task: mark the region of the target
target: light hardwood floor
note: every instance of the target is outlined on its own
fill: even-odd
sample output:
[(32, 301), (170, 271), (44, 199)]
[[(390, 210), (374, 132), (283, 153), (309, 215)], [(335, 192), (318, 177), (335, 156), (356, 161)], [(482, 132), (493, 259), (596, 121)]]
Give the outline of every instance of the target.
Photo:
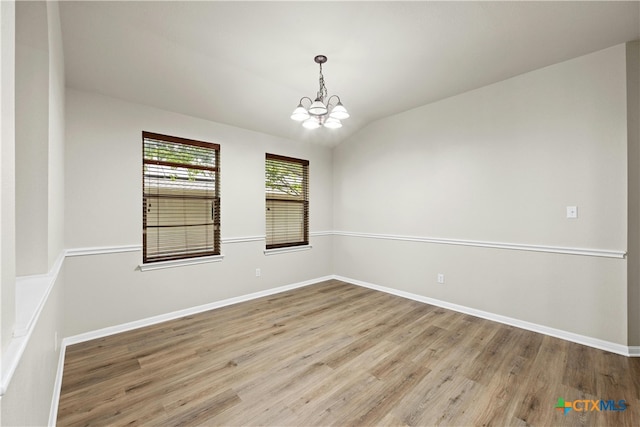
[[(68, 347), (66, 354), (57, 426), (98, 425), (267, 425), (271, 426), (460, 425), (507, 425), (520, 426), (581, 425), (640, 426), (640, 358), (629, 358), (337, 281), (330, 281)], [(626, 411), (571, 411), (565, 415), (555, 407), (559, 397), (567, 400), (626, 400)]]

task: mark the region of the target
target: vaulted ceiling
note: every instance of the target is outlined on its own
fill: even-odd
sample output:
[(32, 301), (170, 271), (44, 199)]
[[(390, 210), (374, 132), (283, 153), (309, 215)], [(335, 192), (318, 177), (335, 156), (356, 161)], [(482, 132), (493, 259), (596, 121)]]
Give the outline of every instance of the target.
[[(334, 145), (375, 120), (568, 59), (640, 38), (640, 2), (629, 2), (364, 2), (360, 1), (242, 2), (69, 1), (60, 3), (67, 86), (90, 91), (251, 130), (302, 141)], [(329, 57), (322, 69), (329, 94), (338, 94), (351, 114), (341, 129), (305, 129), (288, 117), (302, 96), (313, 97), (318, 89), (318, 66), (312, 60), (319, 53)]]

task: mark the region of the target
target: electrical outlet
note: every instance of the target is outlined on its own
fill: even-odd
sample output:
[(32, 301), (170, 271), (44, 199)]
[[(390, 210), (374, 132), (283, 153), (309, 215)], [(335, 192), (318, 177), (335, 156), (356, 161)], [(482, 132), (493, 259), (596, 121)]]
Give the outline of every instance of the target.
[(440, 273), (437, 276), (437, 283), (442, 284), (444, 284), (444, 274)]
[(256, 268), (255, 272), (255, 276), (258, 277), (262, 276), (261, 275), (261, 270), (260, 268)]
[(566, 217), (570, 219), (574, 219), (578, 218), (578, 210), (577, 206), (567, 206), (566, 209)]

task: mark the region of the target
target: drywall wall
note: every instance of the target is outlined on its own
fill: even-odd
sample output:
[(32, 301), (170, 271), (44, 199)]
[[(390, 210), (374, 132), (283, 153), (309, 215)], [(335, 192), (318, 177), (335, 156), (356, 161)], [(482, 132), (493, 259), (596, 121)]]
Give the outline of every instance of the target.
[(16, 276), (46, 274), (48, 270), (48, 220), (49, 118), (49, 63), (47, 7), (44, 2), (35, 1), (16, 3), (16, 154), (15, 158), (16, 176), (16, 211), (20, 213), (16, 218)]
[(47, 5), (47, 17), (49, 60), (48, 91), (48, 148), (47, 205), (48, 209), (47, 224), (47, 248), (48, 252), (47, 263), (47, 271), (51, 269), (60, 254), (64, 249), (64, 178), (65, 104), (65, 86), (64, 59), (59, 11), (59, 3), (49, 1)]
[[(627, 195), (625, 47), (621, 45), (531, 72), (375, 122), (334, 149), (334, 227), (339, 231), (621, 251), (627, 250)], [(398, 241), (341, 235), (334, 241), (334, 269), (336, 274), (381, 285), (620, 344), (627, 344), (626, 260)], [(566, 219), (566, 206), (578, 206), (578, 219)], [(437, 273), (445, 274), (445, 284), (436, 283)]]
[(626, 45), (626, 67), (627, 101), (628, 177), (628, 310), (629, 346), (640, 346), (640, 41), (635, 41)]
[(16, 217), (16, 275), (21, 276), (47, 273), (63, 249), (64, 197), (64, 63), (58, 5), (54, 2), (19, 2), (16, 7), (16, 209), (21, 214)]
[[(15, 306), (15, 130), (15, 2), (0, 2), (0, 237), (0, 304), (0, 368), (6, 366), (8, 357), (10, 353), (16, 315)], [(0, 397), (0, 425), (5, 425), (2, 414), (3, 403)], [(0, 375), (0, 381), (4, 383), (4, 375)]]
[[(9, 335), (8, 352), (3, 352), (2, 377), (3, 392), (0, 411), (3, 425), (20, 426), (47, 425), (59, 355), (59, 343), (62, 331), (63, 272), (57, 273), (63, 254), (62, 240), (51, 243), (56, 233), (62, 234), (64, 225), (63, 219), (59, 212), (51, 212), (51, 206), (63, 206), (64, 200), (48, 202), (50, 198), (62, 197), (61, 186), (64, 167), (63, 149), (64, 145), (64, 105), (60, 96), (64, 94), (64, 79), (60, 74), (60, 66), (63, 62), (58, 6), (57, 2), (21, 2), (16, 5), (15, 15), (8, 24), (4, 19), (5, 6), (14, 2), (1, 2), (3, 42), (6, 24), (20, 35), (21, 42), (17, 47), (15, 67), (22, 77), (34, 78), (16, 83), (15, 104), (21, 115), (14, 121), (31, 137), (5, 141), (4, 104), (3, 109), (3, 158), (2, 173), (15, 167), (17, 180), (26, 179), (33, 188), (29, 189), (19, 182), (19, 190), (7, 197), (3, 187), (1, 211), (10, 210), (19, 218), (6, 234), (3, 221), (2, 239), (3, 251), (8, 244), (13, 258), (2, 258), (3, 281), (2, 320), (3, 335), (17, 324), (16, 336)], [(23, 157), (4, 157), (5, 143), (14, 147), (17, 143), (20, 154), (30, 153), (39, 160), (32, 162)], [(21, 273), (32, 275), (16, 283), (15, 273), (17, 264)], [(22, 199), (33, 197), (33, 191), (38, 191), (36, 207)], [(44, 233), (36, 238), (32, 234), (32, 225)], [(4, 270), (13, 272), (12, 278), (5, 283)], [(10, 300), (4, 298), (6, 285), (12, 296)], [(33, 138), (33, 130), (29, 126), (37, 128), (37, 138)], [(33, 117), (21, 109), (33, 110)], [(3, 44), (2, 56), (4, 69), (5, 52)], [(30, 257), (37, 258), (37, 263), (31, 263)], [(54, 267), (51, 257), (58, 261)], [(3, 77), (3, 103), (5, 82)], [(17, 233), (15, 241), (11, 233)], [(38, 211), (34, 217), (33, 209)]]
[(0, 137), (0, 234), (2, 238), (0, 242), (0, 326), (1, 354), (4, 355), (12, 336), (15, 319), (15, 2), (0, 2)]
[(55, 340), (55, 334), (62, 330), (62, 303), (64, 283), (64, 271), (61, 271), (41, 312), (38, 322), (33, 331), (8, 388), (1, 401), (2, 426), (44, 426), (48, 424), (60, 349), (60, 342)]
[[(331, 275), (331, 237), (313, 234), (332, 229), (332, 160), (330, 148), (291, 141), (68, 88), (66, 96), (65, 241), (67, 249), (142, 245), (142, 131), (146, 131), (217, 143), (221, 145), (221, 230), (224, 259), (220, 262), (141, 272), (136, 269), (142, 260), (141, 251), (66, 257), (65, 335), (71, 335), (285, 285)], [(264, 166), (266, 152), (310, 160), (310, 225), (312, 250), (266, 256), (263, 252), (265, 231)], [(252, 236), (259, 239), (232, 243), (228, 241)], [(261, 277), (256, 277), (255, 268), (261, 268)]]

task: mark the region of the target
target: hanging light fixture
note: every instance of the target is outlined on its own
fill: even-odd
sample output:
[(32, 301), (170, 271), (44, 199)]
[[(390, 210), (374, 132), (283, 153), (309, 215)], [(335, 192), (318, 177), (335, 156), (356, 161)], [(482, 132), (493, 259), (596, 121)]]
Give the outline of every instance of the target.
[[(333, 129), (342, 127), (341, 120), (348, 118), (349, 114), (337, 95), (328, 96), (322, 72), (322, 64), (327, 63), (327, 57), (323, 55), (318, 55), (313, 59), (319, 66), (319, 90), (314, 101), (307, 97), (301, 98), (299, 103), (291, 115), (291, 119), (302, 122), (303, 127), (310, 129), (315, 129), (321, 127), (325, 127)], [(308, 103), (308, 107), (305, 107), (304, 103)], [(338, 101), (332, 104), (332, 100)]]

